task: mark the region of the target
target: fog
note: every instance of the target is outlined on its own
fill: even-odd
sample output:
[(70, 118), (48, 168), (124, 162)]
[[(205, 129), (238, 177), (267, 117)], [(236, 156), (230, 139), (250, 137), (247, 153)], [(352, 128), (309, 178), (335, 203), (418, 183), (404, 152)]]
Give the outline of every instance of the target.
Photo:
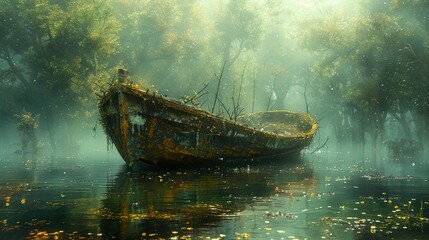
[[(235, 98), (241, 97), (239, 104), (243, 114), (261, 111), (282, 109), (307, 112), (319, 120), (320, 129), (309, 152), (327, 143), (319, 152), (350, 152), (373, 161), (416, 159), (427, 161), (429, 102), (428, 92), (429, 88), (429, 26), (427, 1), (356, 1), (324, 0), (252, 1), (138, 1), (25, 1), (21, 2), (2, 0), (0, 4), (0, 91), (1, 151), (7, 154), (24, 152), (24, 141), (34, 141), (39, 154), (71, 156), (93, 152), (102, 152), (107, 149), (106, 136), (98, 122), (97, 95), (114, 79), (118, 68), (128, 68), (131, 81), (151, 90), (178, 99), (195, 94), (208, 84), (199, 101), (203, 109), (212, 109), (217, 86), (220, 82), (219, 95), (227, 109), (218, 106), (215, 113), (227, 118)], [(32, 121), (29, 132), (18, 127)], [(27, 114), (30, 118), (25, 120), (21, 117)]]
[[(0, 0), (0, 206), (0, 239), (108, 239), (248, 239), (426, 239), (429, 228), (429, 151), (429, 1), (422, 0), (92, 0)], [(130, 82), (158, 96), (166, 96), (205, 110), (226, 119), (261, 111), (284, 110), (308, 113), (317, 120), (319, 128), (311, 144), (302, 150), (299, 156), (282, 156), (268, 162), (254, 158), (240, 159), (244, 164), (230, 165), (220, 157), (217, 165), (188, 168), (171, 168), (153, 167), (131, 168), (123, 161), (102, 127), (98, 106), (100, 98), (118, 78), (118, 69), (128, 69)], [(137, 112), (135, 122), (142, 123)]]

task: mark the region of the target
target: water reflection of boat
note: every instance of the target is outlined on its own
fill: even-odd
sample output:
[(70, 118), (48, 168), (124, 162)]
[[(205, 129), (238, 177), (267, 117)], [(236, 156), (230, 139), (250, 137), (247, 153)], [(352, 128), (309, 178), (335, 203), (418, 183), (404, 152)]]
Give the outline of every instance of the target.
[[(264, 199), (274, 194), (282, 194), (286, 188), (291, 192), (302, 193), (305, 189), (314, 185), (315, 179), (312, 169), (294, 164), (296, 165), (287, 165), (256, 168), (233, 168), (203, 169), (187, 172), (153, 172), (149, 171), (129, 173), (124, 167), (108, 187), (106, 197), (103, 201), (103, 208), (99, 211), (102, 218), (100, 227), (104, 237), (125, 239), (130, 238), (138, 238), (142, 236), (152, 234), (154, 239), (168, 239), (191, 235), (196, 238), (202, 230), (215, 228), (222, 226), (222, 222), (239, 217), (242, 211), (259, 199)], [(267, 177), (267, 171), (274, 174)]]
[(136, 161), (141, 161), (155, 165), (165, 165), (169, 166), (173, 164), (188, 165), (207, 163), (211, 164), (218, 159), (244, 158), (272, 156), (298, 152), (310, 143), (318, 127), (316, 121), (306, 113), (298, 113), (286, 111), (273, 111), (257, 113), (238, 118), (234, 121), (225, 119), (198, 108), (190, 106), (163, 96), (143, 90), (134, 84), (127, 83), (126, 70), (119, 70), (119, 83), (113, 84), (101, 98), (99, 105), (102, 124), (107, 134), (125, 161), (130, 165)]

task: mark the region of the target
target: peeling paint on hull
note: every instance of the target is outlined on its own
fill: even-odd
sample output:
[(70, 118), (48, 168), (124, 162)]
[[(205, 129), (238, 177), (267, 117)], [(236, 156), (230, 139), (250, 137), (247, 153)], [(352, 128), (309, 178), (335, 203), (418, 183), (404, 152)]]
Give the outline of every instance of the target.
[(310, 143), (318, 127), (316, 121), (307, 114), (284, 111), (274, 111), (257, 113), (241, 117), (235, 122), (218, 117), (206, 111), (183, 104), (177, 101), (144, 91), (134, 84), (116, 83), (101, 99), (99, 105), (102, 124), (107, 134), (127, 164), (131, 165), (135, 162), (141, 161), (154, 165), (180, 165), (207, 164), (222, 159), (261, 157), (298, 152)]

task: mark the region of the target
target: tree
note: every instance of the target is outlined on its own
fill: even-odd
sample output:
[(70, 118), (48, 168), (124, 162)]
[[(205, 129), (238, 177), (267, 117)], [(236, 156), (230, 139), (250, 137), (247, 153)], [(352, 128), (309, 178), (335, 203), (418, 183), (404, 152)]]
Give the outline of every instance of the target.
[(17, 118), (18, 122), (16, 126), (19, 131), (22, 131), (23, 136), (22, 134), (21, 151), (24, 153), (30, 152), (35, 153), (37, 150), (38, 141), (36, 136), (35, 131), (38, 127), (39, 123), (39, 115), (34, 116), (33, 114), (24, 110), (21, 114), (16, 114), (15, 117)]
[[(113, 17), (108, 1), (97, 0), (89, 1), (76, 0), (70, 1), (20, 0), (18, 1), (2, 1), (2, 14), (8, 14), (12, 17), (1, 26), (1, 32), (8, 32), (1, 37), (0, 57), (7, 62), (8, 68), (3, 70), (13, 73), (14, 88), (25, 89), (25, 101), (22, 102), (23, 106), (30, 105), (32, 112), (39, 112), (41, 116), (41, 124), (46, 124), (51, 134), (54, 129), (54, 122), (63, 119), (68, 121), (74, 118), (81, 118), (90, 117), (95, 111), (96, 104), (94, 91), (96, 91), (94, 81), (108, 82), (108, 78), (102, 79), (93, 76), (104, 76), (104, 72), (108, 71), (108, 58), (116, 52), (118, 45), (116, 33), (119, 27), (118, 23)], [(51, 137), (51, 143), (56, 141)]]
[(200, 78), (206, 68), (203, 63), (208, 57), (204, 55), (206, 48), (204, 29), (204, 22), (201, 18), (201, 10), (198, 5), (198, 1), (188, 1), (184, 2), (172, 1), (123, 1), (118, 3), (116, 8), (118, 17), (123, 24), (123, 28), (119, 34), (121, 39), (122, 45), (121, 52), (118, 56), (134, 77), (134, 79), (142, 79), (155, 85), (163, 92), (176, 95), (193, 89), (196, 85), (193, 80)]
[(0, 15), (1, 19), (3, 19), (0, 23), (0, 59), (7, 63), (8, 69), (6, 70), (13, 74), (14, 77), (8, 79), (14, 81), (12, 82), (18, 81), (23, 87), (27, 88), (29, 85), (29, 81), (24, 75), (23, 71), (19, 67), (16, 62), (17, 55), (21, 55), (31, 46), (31, 42), (29, 38), (22, 18), (19, 14), (19, 9), (15, 1), (9, 0), (5, 0), (0, 2)]
[(218, 32), (220, 48), (224, 59), (228, 64), (232, 66), (240, 56), (243, 51), (254, 50), (258, 47), (262, 40), (264, 35), (264, 30), (263, 19), (261, 13), (260, 5), (252, 3), (253, 2), (242, 0), (237, 1), (229, 1), (226, 6), (226, 9), (220, 13), (219, 19), (216, 25), (216, 28)]
[(392, 0), (390, 3), (390, 9), (393, 14), (400, 16), (407, 16), (401, 18), (401, 22), (410, 32), (406, 49), (412, 55), (405, 66), (409, 69), (408, 74), (404, 78), (408, 84), (408, 87), (412, 93), (408, 95), (409, 106), (414, 114), (414, 120), (417, 129), (421, 129), (417, 133), (417, 137), (419, 141), (424, 143), (428, 140), (424, 137), (428, 135), (429, 121), (429, 96), (428, 94), (429, 88), (429, 20), (427, 16), (429, 13), (429, 1), (420, 0), (401, 2), (396, 0)]
[(313, 67), (315, 79), (312, 83), (313, 89), (317, 90), (326, 103), (331, 109), (332, 120), (339, 119), (334, 125), (337, 130), (337, 138), (342, 139), (356, 136), (359, 142), (364, 142), (366, 133), (372, 137), (372, 142), (380, 144), (384, 137), (384, 125), (388, 117), (396, 120), (401, 126), (405, 139), (414, 139), (416, 134), (411, 127), (416, 124), (416, 113), (422, 114), (427, 103), (427, 80), (428, 72), (427, 68), (428, 50), (426, 43), (428, 34), (421, 34), (422, 28), (427, 33), (427, 20), (417, 14), (411, 15), (410, 12), (428, 13), (428, 8), (426, 1), (414, 1), (398, 5), (398, 1), (391, 1), (391, 6), (375, 1), (364, 2), (366, 11), (354, 16), (345, 16), (340, 14), (327, 16), (319, 16), (317, 20), (306, 21), (298, 40), (302, 46), (321, 58)]
[[(48, 7), (52, 11), (46, 15), (50, 17), (44, 22), (31, 27), (42, 41), (37, 50), (33, 48), (28, 51), (28, 63), (39, 83), (45, 87), (50, 92), (60, 96), (56, 101), (67, 108), (83, 110), (79, 107), (85, 106), (89, 103), (89, 99), (93, 99), (94, 93), (93, 84), (87, 80), (95, 79), (89, 76), (96, 76), (101, 69), (106, 69), (108, 58), (117, 51), (118, 44), (116, 35), (119, 25), (112, 15), (111, 9), (106, 5), (105, 1), (93, 1), (89, 3), (85, 0), (68, 1), (62, 9), (59, 5)], [(39, 8), (37, 4), (24, 6), (21, 12), (26, 18), (30, 22), (45, 11), (46, 7), (35, 13)]]
[(408, 97), (412, 92), (409, 84), (403, 84), (404, 76), (409, 76), (409, 69), (405, 66), (412, 56), (407, 49), (408, 31), (400, 25), (399, 18), (382, 13), (374, 13), (365, 16), (361, 16), (353, 19), (348, 19), (341, 16), (336, 16), (322, 19), (309, 27), (302, 34), (300, 39), (302, 46), (310, 50), (323, 53), (323, 57), (313, 68), (318, 80), (315, 88), (321, 90), (321, 94), (334, 109), (344, 109), (336, 114), (336, 119), (343, 119), (336, 125), (348, 131), (343, 133), (337, 134), (340, 139), (346, 136), (353, 136), (349, 130), (362, 132), (357, 134), (360, 143), (364, 141), (364, 132), (370, 134), (374, 143), (378, 142), (383, 134), (384, 124), (388, 113), (403, 123), (404, 132), (409, 135), (408, 124), (405, 119), (406, 113), (409, 109)]

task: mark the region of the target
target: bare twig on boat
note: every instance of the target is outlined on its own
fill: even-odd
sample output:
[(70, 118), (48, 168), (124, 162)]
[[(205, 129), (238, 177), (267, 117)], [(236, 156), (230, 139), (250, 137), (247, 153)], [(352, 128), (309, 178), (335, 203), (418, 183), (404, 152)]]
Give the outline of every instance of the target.
[(241, 97), (242, 89), (244, 77), (245, 70), (247, 65), (247, 60), (246, 63), (243, 69), (241, 76), (240, 85), (237, 99), (236, 103), (234, 97), (235, 88), (234, 86), (233, 93), (233, 98), (232, 96), (233, 104), (233, 112), (234, 122), (235, 120), (236, 122), (238, 115), (239, 117), (243, 110), (244, 112), (244, 108), (241, 107), (241, 101), (240, 103)]
[(255, 76), (253, 83), (253, 96), (252, 109), (252, 113), (254, 112), (255, 102), (256, 88), (256, 78)]
[(304, 93), (303, 94), (305, 102), (306, 108), (306, 113), (309, 113), (309, 107), (307, 98), (306, 94), (307, 90), (307, 84), (304, 89)]
[(219, 94), (221, 81), (223, 77), (224, 70), (225, 68), (226, 62), (225, 60), (221, 71), (220, 76), (217, 76), (218, 83), (216, 92), (214, 102), (212, 108), (211, 113), (214, 113), (215, 105), (216, 107), (216, 102), (219, 98), (218, 99)]
[(326, 117), (324, 116), (316, 120), (316, 123), (318, 123)]
[(222, 103), (221, 99), (218, 98), (218, 100), (222, 107), (225, 111), (227, 114), (229, 118), (229, 120), (232, 120), (233, 119), (232, 115), (229, 110), (230, 109), (227, 109), (223, 102)]
[(233, 95), (231, 99), (232, 99), (233, 109), (231, 116), (232, 115), (231, 121), (233, 119), (235, 122), (237, 119), (237, 118), (241, 113), (244, 109), (245, 108), (241, 108), (239, 102), (239, 96), (235, 102), (235, 85), (233, 85)]
[(191, 102), (193, 106), (198, 107), (202, 104), (197, 103), (197, 100), (203, 96), (207, 95), (208, 93), (206, 92), (202, 94), (201, 93), (207, 88), (209, 84), (204, 83), (203, 82), (204, 86), (202, 89), (197, 92), (196, 91), (192, 97), (186, 95), (182, 97), (183, 102), (186, 104), (190, 102)]
[(311, 152), (312, 153), (314, 153), (324, 147), (327, 143), (329, 139), (328, 135), (324, 143), (320, 146)]

